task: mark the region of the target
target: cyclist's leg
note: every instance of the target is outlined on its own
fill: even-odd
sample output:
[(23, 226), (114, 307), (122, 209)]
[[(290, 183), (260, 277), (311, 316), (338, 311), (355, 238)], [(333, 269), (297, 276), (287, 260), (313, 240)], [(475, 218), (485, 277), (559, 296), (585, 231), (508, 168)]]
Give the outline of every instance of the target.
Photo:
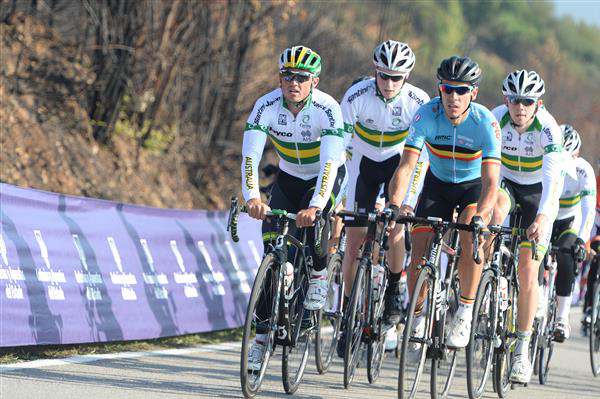
[(571, 253), (565, 253), (564, 250), (570, 250), (574, 244), (577, 237), (577, 231), (570, 229), (573, 217), (564, 220), (556, 221), (555, 225), (560, 232), (554, 244), (563, 250), (557, 254), (557, 259), (558, 267), (556, 279), (557, 311), (557, 325), (555, 331), (555, 337), (558, 342), (562, 342), (570, 337), (569, 316), (569, 312), (571, 304), (573, 286), (575, 279), (575, 271), (576, 263)]
[[(510, 186), (507, 186), (504, 179), (501, 182), (498, 192), (497, 202), (495, 205), (491, 215), (490, 224), (496, 225), (497, 224), (503, 224), (509, 213), (513, 213), (515, 206), (515, 202), (513, 194), (511, 192)], [(492, 249), (493, 237), (490, 237), (484, 244), (485, 261), (491, 261), (490, 257), (492, 253)]]
[[(327, 284), (327, 250), (320, 254), (315, 250), (315, 228), (310, 226), (307, 230), (307, 244), (311, 252), (313, 263), (310, 280), (310, 284), (307, 292), (304, 304), (307, 310), (319, 310), (325, 303), (328, 289)], [(328, 234), (329, 230), (329, 214), (341, 201), (347, 182), (347, 177), (346, 166), (343, 165), (338, 168), (330, 198), (322, 212), (323, 229), (321, 235), (322, 245), (327, 245)], [(300, 204), (300, 209), (307, 208), (315, 189), (316, 179), (311, 179), (312, 186), (304, 195)]]

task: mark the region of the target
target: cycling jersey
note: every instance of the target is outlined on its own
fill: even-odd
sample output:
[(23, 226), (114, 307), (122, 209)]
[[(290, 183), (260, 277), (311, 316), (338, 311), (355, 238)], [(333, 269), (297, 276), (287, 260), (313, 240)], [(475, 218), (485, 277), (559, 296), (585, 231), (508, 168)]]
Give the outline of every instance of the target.
[(429, 101), (429, 96), (422, 90), (406, 82), (396, 96), (391, 99), (386, 99), (380, 93), (374, 78), (356, 83), (348, 89), (341, 103), (344, 126), (347, 134), (353, 134), (349, 145), (352, 147), (353, 154), (362, 154), (375, 162), (382, 162), (402, 152), (412, 118), (419, 107)]
[(576, 173), (575, 178), (569, 174), (565, 174), (563, 190), (559, 200), (559, 210), (557, 220), (561, 220), (572, 217), (576, 217), (573, 225), (576, 234), (585, 242), (589, 239), (594, 220), (594, 202), (596, 191), (593, 168), (585, 159), (578, 157), (572, 161), (575, 163)]
[(420, 154), (422, 147), (426, 146), (429, 154), (430, 170), (437, 179), (449, 183), (460, 183), (474, 180), (481, 177), (481, 167), (483, 163), (500, 163), (500, 132), (497, 121), (489, 110), (482, 105), (472, 102), (468, 110), (468, 114), (464, 121), (458, 125), (453, 125), (445, 114), (444, 108), (439, 97), (435, 97), (431, 101), (420, 107), (413, 119), (404, 151), (410, 151)]
[(245, 201), (260, 197), (258, 181), (258, 167), (268, 136), (271, 140), (279, 156), (279, 168), (290, 175), (307, 181), (318, 176), (317, 187), (311, 200), (309, 206), (316, 206), (323, 209), (330, 196), (338, 169), (345, 161), (345, 155), (343, 138), (344, 130), (339, 104), (329, 95), (317, 89), (313, 89), (310, 97), (303, 108), (296, 117), (288, 110), (280, 88), (260, 97), (247, 121), (244, 135), (242, 155), (242, 188)]
[(560, 129), (555, 120), (545, 108), (539, 108), (530, 127), (520, 135), (512, 124), (509, 111), (506, 105), (500, 105), (491, 111), (499, 121), (502, 133), (502, 159), (501, 177), (522, 185), (542, 183), (542, 194), (537, 213), (546, 215), (550, 223), (554, 220), (558, 211), (558, 199), (561, 192), (564, 173), (562, 165), (564, 161), (564, 156), (562, 152), (562, 142)]

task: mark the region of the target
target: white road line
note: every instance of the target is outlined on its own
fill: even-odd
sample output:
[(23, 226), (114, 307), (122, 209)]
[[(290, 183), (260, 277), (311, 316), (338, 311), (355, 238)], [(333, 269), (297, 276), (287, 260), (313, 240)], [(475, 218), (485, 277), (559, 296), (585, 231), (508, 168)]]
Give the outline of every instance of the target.
[(108, 354), (84, 355), (71, 357), (60, 359), (43, 359), (19, 363), (6, 364), (0, 365), (0, 373), (22, 369), (41, 368), (65, 365), (86, 363), (103, 360), (133, 358), (148, 356), (175, 355), (181, 355), (194, 353), (221, 352), (239, 349), (241, 346), (241, 342), (229, 342), (229, 343), (206, 345), (193, 348), (184, 348), (155, 351), (135, 352), (124, 352)]

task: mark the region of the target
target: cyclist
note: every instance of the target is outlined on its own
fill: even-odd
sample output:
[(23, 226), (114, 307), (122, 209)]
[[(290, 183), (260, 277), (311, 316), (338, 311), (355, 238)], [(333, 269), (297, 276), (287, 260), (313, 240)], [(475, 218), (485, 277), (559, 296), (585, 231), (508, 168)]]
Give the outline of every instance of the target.
[[(492, 219), (493, 224), (502, 223), (510, 211), (519, 203), (522, 210), (522, 226), (526, 228), (529, 241), (521, 241), (518, 262), (518, 276), (520, 287), (518, 300), (517, 343), (514, 362), (510, 377), (513, 382), (526, 383), (530, 380), (532, 368), (528, 355), (528, 345), (539, 296), (538, 269), (549, 242), (552, 224), (558, 211), (558, 200), (562, 190), (563, 178), (563, 168), (562, 139), (558, 125), (553, 117), (544, 107), (540, 107), (539, 99), (545, 92), (544, 82), (535, 71), (517, 70), (509, 74), (503, 82), (502, 89), (504, 104), (495, 108), (492, 112), (500, 122), (502, 133), (502, 148), (501, 189)], [(537, 252), (539, 260), (532, 260), (533, 249)], [(532, 248), (532, 241), (538, 242), (537, 248)]]
[[(420, 217), (438, 217), (448, 221), (452, 219), (454, 208), (459, 207), (458, 222), (476, 224), (480, 226), (487, 222), (497, 196), (500, 164), (500, 132), (497, 120), (487, 108), (475, 102), (481, 77), (481, 70), (478, 64), (467, 57), (453, 56), (442, 61), (437, 71), (439, 96), (422, 106), (414, 116), (402, 159), (391, 181), (391, 200), (388, 206), (397, 214), (405, 213), (404, 209), (400, 209), (412, 171), (416, 164), (423, 146), (427, 147), (430, 164), (415, 214)], [(470, 255), (466, 255), (459, 258), (458, 269), (460, 281), (459, 308), (452, 322), (446, 342), (448, 346), (459, 348), (467, 346), (469, 340), (473, 307), (482, 267), (476, 264)], [(428, 243), (431, 239), (431, 227), (414, 226), (412, 255), (409, 273), (409, 290), (413, 289), (417, 276), (416, 267), (423, 257)], [(471, 254), (473, 246), (470, 233), (460, 232), (460, 244), (464, 254)], [(412, 333), (422, 336), (425, 327), (423, 318), (417, 315)], [(408, 355), (413, 357), (415, 346)]]
[[(401, 157), (410, 122), (417, 109), (429, 99), (428, 94), (406, 81), (415, 65), (415, 56), (408, 44), (392, 40), (385, 40), (374, 49), (373, 62), (375, 69), (375, 78), (359, 81), (348, 89), (341, 103), (346, 133), (354, 133), (351, 142), (352, 158), (349, 164), (349, 181), (346, 202), (346, 209), (368, 212), (374, 210), (379, 194), (381, 185), (383, 185), (384, 196), (388, 196), (389, 183)], [(390, 276), (385, 295), (384, 318), (391, 324), (395, 324), (399, 321), (402, 308), (400, 293), (400, 281), (402, 265), (402, 254), (399, 250), (401, 246), (391, 244), (401, 239), (401, 229), (399, 228), (391, 233), (389, 257)], [(367, 232), (366, 223), (346, 218), (347, 245), (342, 267), (344, 275), (346, 300), (350, 297), (356, 272), (359, 249), (365, 238)], [(343, 353), (345, 342), (345, 335), (339, 341), (339, 354)]]
[(556, 280), (557, 306), (556, 325), (554, 333), (555, 342), (564, 342), (570, 335), (569, 313), (572, 297), (572, 292), (577, 264), (585, 259), (586, 253), (585, 244), (590, 235), (594, 220), (594, 201), (596, 193), (594, 174), (593, 168), (586, 160), (579, 156), (579, 151), (581, 144), (580, 134), (569, 124), (560, 126), (563, 136), (563, 144), (564, 150), (571, 154), (576, 168), (574, 177), (569, 174), (565, 175), (563, 190), (559, 200), (559, 208), (558, 215), (554, 223), (551, 242), (558, 247), (570, 250), (573, 248), (575, 257), (568, 253), (560, 252), (557, 255), (558, 270)]
[[(321, 58), (316, 52), (307, 47), (299, 45), (284, 50), (279, 57), (279, 79), (280, 87), (265, 95), (257, 101), (247, 121), (243, 140), (242, 161), (242, 188), (249, 215), (257, 219), (265, 219), (266, 212), (273, 208), (297, 213), (296, 225), (301, 228), (312, 226), (320, 209), (325, 216), (338, 203), (346, 181), (343, 122), (339, 105), (331, 96), (317, 89), (321, 67)], [(304, 307), (309, 310), (319, 310), (326, 301), (327, 287), (326, 254), (320, 258), (314, 250), (314, 230), (310, 228), (308, 237), (314, 263)], [(279, 156), (279, 172), (272, 188), (270, 201), (268, 205), (261, 201), (258, 182), (258, 168), (268, 136), (271, 140)], [(250, 351), (248, 369), (259, 371), (265, 349), (262, 332), (258, 323), (257, 335)], [(272, 224), (267, 219), (262, 226), (265, 248), (274, 236)], [(260, 320), (269, 320), (269, 310), (266, 301), (260, 301), (264, 304), (257, 313)]]

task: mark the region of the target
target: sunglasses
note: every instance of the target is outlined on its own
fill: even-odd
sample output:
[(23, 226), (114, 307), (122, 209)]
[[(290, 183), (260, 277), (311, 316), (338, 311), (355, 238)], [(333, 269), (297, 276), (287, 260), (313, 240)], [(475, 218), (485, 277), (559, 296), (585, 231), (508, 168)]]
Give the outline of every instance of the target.
[(446, 94), (449, 95), (455, 92), (459, 95), (461, 96), (466, 94), (472, 91), (475, 88), (472, 86), (456, 86), (448, 84), (440, 84), (439, 86), (441, 91)]
[(305, 72), (300, 72), (284, 71), (280, 73), (282, 74), (281, 75), (284, 80), (288, 82), (295, 80), (299, 83), (304, 83), (308, 81), (313, 75), (311, 73)]
[(521, 104), (525, 106), (529, 106), (533, 105), (536, 101), (536, 99), (511, 96), (507, 98), (510, 104), (515, 105)]
[(401, 75), (391, 75), (378, 71), (377, 74), (379, 77), (381, 79), (385, 81), (390, 80), (390, 79), (394, 82), (398, 82), (403, 80), (405, 76)]

